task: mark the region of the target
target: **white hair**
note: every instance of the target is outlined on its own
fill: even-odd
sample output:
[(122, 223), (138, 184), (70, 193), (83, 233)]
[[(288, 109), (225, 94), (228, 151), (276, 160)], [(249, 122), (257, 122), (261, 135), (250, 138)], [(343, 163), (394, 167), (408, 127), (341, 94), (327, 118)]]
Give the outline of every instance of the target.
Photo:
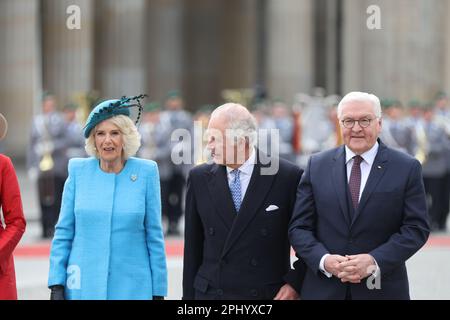
[(351, 92), (345, 95), (339, 103), (337, 107), (337, 115), (339, 119), (341, 119), (342, 113), (342, 109), (345, 104), (351, 102), (368, 102), (372, 104), (374, 113), (377, 118), (381, 118), (381, 107), (379, 98), (375, 95), (363, 92), (359, 92), (355, 91), (356, 92)]
[(255, 147), (257, 140), (257, 124), (256, 120), (253, 115), (249, 112), (247, 108), (239, 104), (233, 103), (227, 103), (222, 105), (217, 108), (212, 112), (211, 117), (220, 115), (225, 118), (227, 122), (226, 129), (226, 134), (231, 140), (238, 139), (244, 139), (248, 141), (249, 147)]
[[(140, 147), (141, 145), (141, 137), (136, 127), (133, 122), (128, 116), (122, 115), (118, 115), (103, 121), (109, 120), (116, 126), (118, 127), (123, 136), (123, 140), (124, 144), (123, 149), (123, 156), (125, 160), (135, 155)], [(98, 126), (98, 123), (91, 132), (89, 136), (85, 141), (85, 149), (88, 155), (96, 157), (98, 160), (99, 154), (96, 148), (94, 135)]]

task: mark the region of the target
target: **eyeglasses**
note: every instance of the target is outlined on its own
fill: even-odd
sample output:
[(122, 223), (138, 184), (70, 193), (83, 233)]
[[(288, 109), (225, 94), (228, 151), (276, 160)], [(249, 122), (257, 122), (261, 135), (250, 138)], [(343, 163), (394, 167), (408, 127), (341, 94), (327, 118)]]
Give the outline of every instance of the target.
[(358, 123), (360, 127), (365, 128), (366, 128), (369, 126), (370, 126), (372, 120), (375, 120), (376, 118), (365, 118), (357, 120), (353, 119), (345, 119), (341, 121), (344, 127), (350, 129), (354, 127), (355, 123)]

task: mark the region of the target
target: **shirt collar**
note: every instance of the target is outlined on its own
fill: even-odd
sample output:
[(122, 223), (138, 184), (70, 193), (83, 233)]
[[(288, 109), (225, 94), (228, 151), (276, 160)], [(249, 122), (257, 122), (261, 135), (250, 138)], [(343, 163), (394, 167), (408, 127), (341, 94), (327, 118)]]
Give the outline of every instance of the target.
[[(361, 155), (364, 161), (365, 161), (371, 166), (373, 163), (375, 159), (379, 146), (379, 144), (377, 140), (376, 142), (372, 148), (362, 154)], [(352, 151), (345, 145), (346, 161), (346, 165), (356, 154)]]
[[(249, 158), (238, 168), (241, 173), (243, 173), (247, 175), (251, 175), (252, 173), (256, 158), (256, 152), (255, 148), (252, 148), (251, 154)], [(227, 166), (226, 169), (227, 169), (227, 173), (230, 174), (231, 171), (235, 169), (232, 168)]]

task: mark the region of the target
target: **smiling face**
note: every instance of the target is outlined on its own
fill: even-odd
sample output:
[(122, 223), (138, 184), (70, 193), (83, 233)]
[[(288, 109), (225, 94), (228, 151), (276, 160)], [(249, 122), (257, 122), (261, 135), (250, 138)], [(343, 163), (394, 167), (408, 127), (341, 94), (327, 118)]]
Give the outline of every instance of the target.
[[(373, 147), (381, 131), (381, 120), (376, 117), (372, 103), (367, 101), (349, 101), (342, 106), (342, 112), (340, 122), (342, 135), (345, 145), (356, 154), (360, 155)], [(343, 126), (342, 121), (348, 119), (358, 120), (365, 119), (370, 119), (370, 125), (365, 128), (361, 127), (359, 123), (355, 121), (353, 128), (347, 128)]]
[(95, 146), (99, 156), (100, 160), (106, 162), (110, 163), (121, 162), (123, 157), (123, 144), (124, 142), (123, 135), (119, 128), (108, 119), (103, 121), (96, 126), (94, 134)]

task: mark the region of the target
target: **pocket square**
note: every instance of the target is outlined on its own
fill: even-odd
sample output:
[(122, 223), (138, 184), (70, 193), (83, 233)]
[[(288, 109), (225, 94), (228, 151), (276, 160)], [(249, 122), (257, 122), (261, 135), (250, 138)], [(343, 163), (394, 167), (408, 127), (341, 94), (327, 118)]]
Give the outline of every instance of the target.
[(275, 205), (270, 205), (264, 210), (267, 212), (273, 211), (279, 209), (279, 207)]

